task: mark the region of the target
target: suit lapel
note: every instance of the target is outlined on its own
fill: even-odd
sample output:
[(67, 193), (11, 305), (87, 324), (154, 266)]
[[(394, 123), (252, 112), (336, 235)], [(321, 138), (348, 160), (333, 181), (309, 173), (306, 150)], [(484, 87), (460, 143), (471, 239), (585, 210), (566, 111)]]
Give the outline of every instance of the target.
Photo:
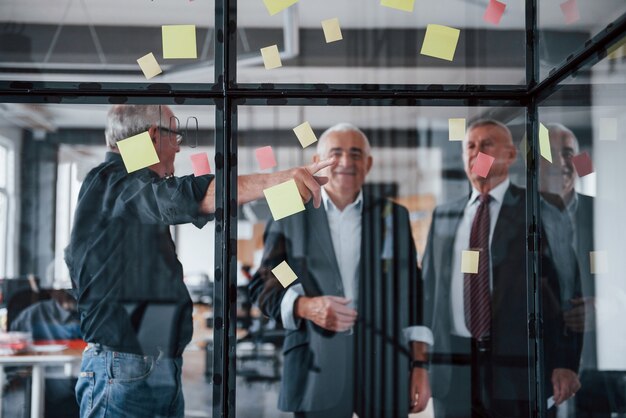
[(450, 257), (454, 252), (454, 244), (458, 229), (464, 213), (465, 208), (468, 202), (468, 198), (462, 198), (450, 204), (449, 211), (443, 214), (444, 218), (441, 220), (445, 223), (441, 229), (444, 233), (444, 239), (438, 259), (440, 264), (439, 269), (442, 273), (442, 277), (445, 281), (443, 289), (449, 289), (451, 281), (452, 271), (452, 264), (450, 261)]
[[(329, 266), (329, 277), (339, 281), (337, 283), (341, 288), (343, 293), (343, 286), (336, 256), (334, 250), (332, 239), (330, 232), (329, 225), (325, 209), (323, 204), (316, 210), (311, 204), (307, 209), (307, 228), (313, 245), (309, 246), (308, 251), (318, 251), (323, 254), (326, 261), (325, 265)], [(322, 283), (319, 283), (321, 289), (325, 288)]]
[[(492, 267), (493, 270), (501, 262), (504, 257), (508, 247), (507, 242), (516, 236), (515, 232), (520, 227), (520, 223), (525, 224), (525, 212), (523, 195), (524, 191), (516, 186), (511, 184), (505, 194), (503, 200), (493, 234), (490, 250)], [(522, 232), (525, 228), (521, 224)]]

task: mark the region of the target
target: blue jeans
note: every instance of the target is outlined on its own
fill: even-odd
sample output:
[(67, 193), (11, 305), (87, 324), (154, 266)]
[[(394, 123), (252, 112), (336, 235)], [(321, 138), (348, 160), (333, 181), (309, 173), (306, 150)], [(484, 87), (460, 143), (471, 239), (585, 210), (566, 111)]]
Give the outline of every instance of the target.
[(83, 354), (80, 374), (76, 387), (76, 395), (80, 410), (81, 418), (127, 417), (131, 418), (184, 417), (184, 402), (181, 381), (182, 358), (167, 358), (160, 356), (148, 356), (103, 350), (90, 345)]

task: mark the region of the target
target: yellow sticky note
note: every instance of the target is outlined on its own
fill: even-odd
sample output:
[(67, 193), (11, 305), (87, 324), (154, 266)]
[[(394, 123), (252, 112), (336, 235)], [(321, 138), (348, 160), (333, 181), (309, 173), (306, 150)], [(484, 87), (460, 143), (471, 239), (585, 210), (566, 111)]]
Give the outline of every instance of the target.
[(283, 261), (277, 266), (272, 270), (272, 272), (283, 286), (286, 288), (297, 279), (297, 275), (295, 273), (290, 267), (286, 261)]
[(590, 251), (590, 270), (591, 274), (604, 274), (608, 273), (609, 268), (608, 263), (608, 254), (604, 251)]
[(429, 24), (428, 23), (423, 44), (420, 53), (425, 55), (450, 61), (452, 61), (454, 56), (461, 30), (441, 25)]
[(117, 142), (117, 145), (128, 173), (130, 173), (160, 162), (148, 131), (142, 133)]
[(162, 32), (163, 56), (166, 59), (197, 59), (196, 33), (196, 25), (162, 25)]
[(272, 45), (272, 46), (261, 48), (261, 53), (263, 58), (265, 69), (269, 70), (275, 68), (282, 67), (282, 64), (280, 56), (277, 45)]
[(617, 141), (617, 118), (600, 118), (599, 131), (599, 139), (603, 141)]
[(326, 42), (327, 43), (338, 41), (343, 39), (340, 27), (338, 18), (331, 18), (321, 22)]
[(478, 272), (479, 255), (479, 251), (469, 250), (462, 250), (461, 267), (461, 272), (464, 273), (477, 274)]
[(270, 15), (274, 15), (279, 12), (291, 6), (300, 0), (263, 0), (264, 3)]
[(268, 188), (263, 191), (274, 220), (276, 221), (286, 217), (305, 210), (304, 205), (296, 184), (293, 179), (269, 188)]
[(292, 129), (293, 130), (301, 144), (303, 148), (304, 148), (318, 141), (317, 139), (309, 123), (310, 122), (305, 122), (300, 125)]
[(383, 6), (400, 10), (409, 12), (413, 12), (415, 0), (381, 0), (380, 4)]
[(466, 124), (466, 118), (449, 118), (449, 141), (461, 141), (465, 138)]
[(549, 132), (547, 128), (542, 124), (540, 122), (539, 133), (539, 140), (540, 152), (541, 156), (547, 160), (552, 164), (551, 146), (550, 148)]
[(146, 79), (150, 79), (157, 75), (162, 73), (162, 70), (152, 52), (138, 59), (137, 61)]

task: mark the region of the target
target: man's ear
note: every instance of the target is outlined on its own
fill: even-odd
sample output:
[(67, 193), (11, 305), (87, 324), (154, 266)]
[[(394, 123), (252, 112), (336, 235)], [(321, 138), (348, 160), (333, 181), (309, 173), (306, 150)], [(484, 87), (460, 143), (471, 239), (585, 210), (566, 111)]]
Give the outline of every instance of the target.
[(148, 135), (149, 133), (152, 142), (156, 145), (156, 137), (157, 127), (153, 126), (151, 126), (148, 130)]
[(373, 158), (370, 154), (367, 158), (367, 172), (368, 174), (373, 164)]

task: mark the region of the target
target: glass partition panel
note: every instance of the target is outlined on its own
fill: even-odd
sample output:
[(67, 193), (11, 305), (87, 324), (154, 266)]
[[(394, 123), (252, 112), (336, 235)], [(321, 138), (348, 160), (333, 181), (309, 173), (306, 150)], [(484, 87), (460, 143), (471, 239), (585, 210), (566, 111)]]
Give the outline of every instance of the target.
[[(0, 3), (0, 80), (91, 82), (138, 82), (165, 83), (212, 83), (214, 78), (213, 70), (214, 56), (214, 0), (199, 0), (174, 3), (156, 2), (127, 2), (120, 0), (104, 3), (81, 0), (22, 1), (7, 0)], [(162, 26), (168, 26), (167, 33), (162, 30)]]
[[(329, 4), (317, 2), (240, 2), (238, 6), (237, 57), (238, 83), (253, 83), (398, 84), (402, 85), (421, 84), (525, 84), (525, 13), (524, 2), (509, 2), (503, 12), (496, 10), (486, 2), (467, 2), (459, 0), (449, 0), (434, 2), (392, 1), (388, 2), (348, 0), (339, 0)], [(265, 51), (277, 62), (268, 66), (273, 67), (281, 63), (283, 67), (266, 70), (261, 50), (275, 45), (277, 49)], [(268, 9), (264, 4), (294, 4), (287, 8), (277, 7)], [(380, 3), (410, 6), (406, 9), (384, 6)], [(327, 39), (322, 25), (329, 32)], [(484, 20), (487, 13), (492, 20)]]
[[(212, 327), (214, 252), (214, 224), (199, 213), (198, 204), (210, 179), (197, 171), (192, 162), (201, 155), (214, 171), (215, 106), (121, 106), (109, 118), (110, 105), (32, 105), (4, 104), (5, 113), (0, 118), (2, 144), (17, 161), (10, 164), (9, 193), (1, 193), (2, 230), (15, 229), (8, 254), (16, 262), (1, 276), (3, 332), (0, 356), (4, 374), (1, 404), (3, 416), (78, 416), (75, 384), (84, 402), (91, 401), (84, 389), (103, 379), (122, 384), (137, 384), (146, 400), (140, 411), (153, 417), (169, 410), (170, 404), (158, 410), (159, 404), (175, 386), (170, 376), (182, 376), (185, 414), (208, 416), (211, 406), (211, 387), (207, 379), (212, 365)], [(97, 361), (112, 361), (110, 371)], [(159, 162), (141, 160), (151, 153)], [(93, 403), (100, 395), (94, 390)], [(106, 144), (119, 144), (116, 150)], [(170, 407), (183, 408), (182, 402)]]

